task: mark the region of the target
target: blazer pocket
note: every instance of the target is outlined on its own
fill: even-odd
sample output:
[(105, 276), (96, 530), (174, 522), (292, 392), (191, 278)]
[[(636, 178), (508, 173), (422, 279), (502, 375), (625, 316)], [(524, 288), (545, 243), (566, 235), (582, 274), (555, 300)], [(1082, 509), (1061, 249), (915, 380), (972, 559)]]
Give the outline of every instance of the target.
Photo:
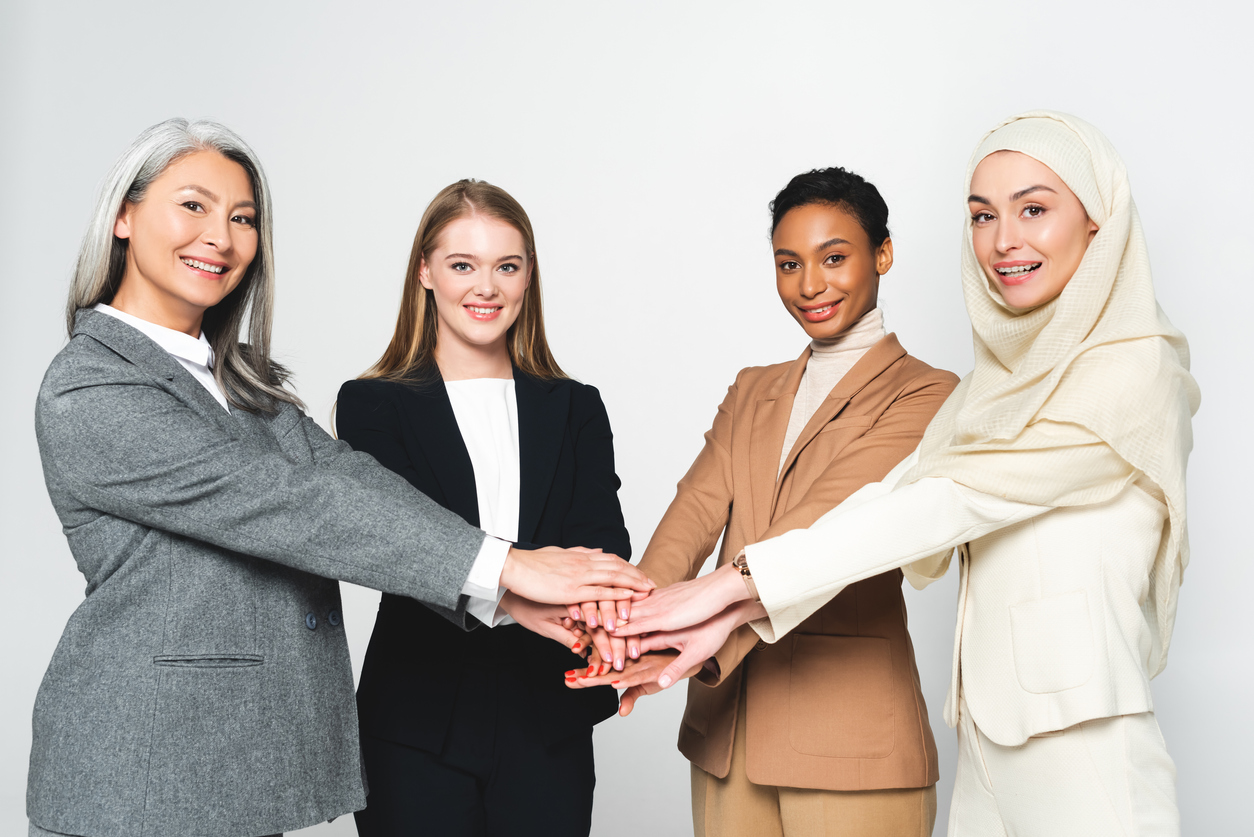
[(1015, 672), (1020, 685), (1025, 691), (1035, 694), (1050, 694), (1078, 687), (1088, 681), (1094, 668), (1095, 658), (1091, 624), (1085, 590), (1071, 592), (1011, 606), (1010, 615)]
[(264, 656), (252, 654), (196, 654), (194, 655), (157, 655), (153, 657), (153, 663), (157, 666), (188, 668), (233, 668), (257, 666), (264, 664)]
[(790, 747), (795, 751), (807, 755), (835, 758), (884, 758), (891, 754), (895, 746), (892, 663), (890, 642), (887, 638), (794, 634), (788, 706)]

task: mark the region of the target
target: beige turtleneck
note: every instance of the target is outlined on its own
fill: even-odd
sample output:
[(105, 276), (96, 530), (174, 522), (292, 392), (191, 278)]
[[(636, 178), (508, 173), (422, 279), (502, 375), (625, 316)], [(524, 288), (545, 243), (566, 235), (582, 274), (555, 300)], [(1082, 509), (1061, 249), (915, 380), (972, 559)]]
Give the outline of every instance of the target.
[(886, 335), (881, 310), (877, 307), (863, 315), (855, 324), (832, 340), (812, 340), (811, 352), (794, 401), (780, 457), (779, 471), (782, 472), (784, 463), (805, 426), (834, 387), (868, 350)]

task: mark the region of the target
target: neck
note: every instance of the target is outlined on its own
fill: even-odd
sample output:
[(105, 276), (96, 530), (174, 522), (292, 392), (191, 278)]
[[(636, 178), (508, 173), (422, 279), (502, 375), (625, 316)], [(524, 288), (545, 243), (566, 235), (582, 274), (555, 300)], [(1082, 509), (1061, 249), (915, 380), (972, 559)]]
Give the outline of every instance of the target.
[(832, 353), (848, 350), (869, 348), (885, 336), (886, 332), (884, 327), (882, 314), (879, 308), (875, 307), (863, 315), (848, 328), (831, 339), (814, 339), (811, 344), (813, 353)]
[(128, 282), (125, 275), (118, 291), (109, 303), (113, 308), (154, 324), (185, 333), (194, 338), (199, 338), (205, 309), (189, 305), (185, 302), (174, 298), (150, 286), (147, 291), (137, 282)]
[(478, 346), (456, 341), (437, 338), (436, 359), (442, 378), (446, 381), (467, 380), (481, 378), (491, 378), (508, 379), (513, 377), (513, 370), (504, 336), (501, 340), (488, 346)]

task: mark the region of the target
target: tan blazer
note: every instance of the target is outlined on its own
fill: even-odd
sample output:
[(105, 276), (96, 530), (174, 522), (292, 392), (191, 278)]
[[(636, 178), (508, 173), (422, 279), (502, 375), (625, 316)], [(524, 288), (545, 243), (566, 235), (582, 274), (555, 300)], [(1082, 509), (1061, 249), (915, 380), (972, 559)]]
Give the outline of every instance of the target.
[[(747, 698), (748, 778), (757, 784), (838, 790), (926, 787), (938, 780), (937, 756), (908, 633), (899, 569), (852, 585), (779, 642), (766, 647), (748, 625), (734, 632), (717, 656), (719, 676), (704, 672), (691, 684), (678, 747), (696, 765), (719, 778), (728, 775), (742, 679)], [(728, 562), (745, 546), (812, 523), (866, 483), (880, 480), (916, 447), (926, 427), (959, 379), (909, 356), (892, 333), (878, 342), (838, 383), (802, 431), (777, 479), (781, 451), (795, 396), (811, 351), (807, 348), (795, 362), (743, 369), (723, 401), (700, 454), (682, 481), (639, 566), (662, 586), (694, 577), (723, 535), (718, 565)]]

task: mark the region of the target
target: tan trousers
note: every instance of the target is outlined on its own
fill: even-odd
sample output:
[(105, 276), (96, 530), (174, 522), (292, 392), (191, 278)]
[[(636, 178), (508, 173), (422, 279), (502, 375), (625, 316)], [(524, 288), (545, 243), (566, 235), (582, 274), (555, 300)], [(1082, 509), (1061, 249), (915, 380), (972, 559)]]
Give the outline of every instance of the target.
[(747, 780), (746, 729), (746, 707), (742, 690), (729, 775), (722, 780), (692, 764), (691, 769), (693, 823), (695, 837), (930, 837), (936, 817), (936, 787), (858, 791), (819, 790), (757, 785)]
[(1020, 746), (1001, 746), (988, 739), (974, 724), (964, 700), (960, 704), (958, 735), (959, 756), (949, 820), (949, 837), (1169, 837), (1179, 837), (1180, 827), (1175, 790), (1175, 769), (1152, 712), (1087, 721), (1067, 729), (1035, 736)]

